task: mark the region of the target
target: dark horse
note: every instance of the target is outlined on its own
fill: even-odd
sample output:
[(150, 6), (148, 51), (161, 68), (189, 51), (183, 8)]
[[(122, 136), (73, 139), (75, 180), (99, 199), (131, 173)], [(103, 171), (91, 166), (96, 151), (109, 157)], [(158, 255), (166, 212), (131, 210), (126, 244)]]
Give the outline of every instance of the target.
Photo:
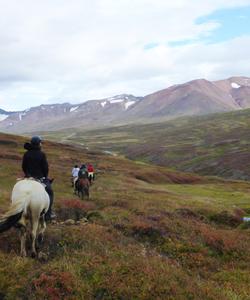
[(79, 197), (81, 196), (82, 201), (85, 195), (86, 196), (88, 200), (89, 198), (89, 189), (90, 183), (88, 178), (86, 177), (82, 178), (79, 178), (77, 181), (76, 185), (76, 189)]
[(95, 178), (94, 172), (90, 172), (88, 173), (88, 177), (90, 184), (91, 186)]

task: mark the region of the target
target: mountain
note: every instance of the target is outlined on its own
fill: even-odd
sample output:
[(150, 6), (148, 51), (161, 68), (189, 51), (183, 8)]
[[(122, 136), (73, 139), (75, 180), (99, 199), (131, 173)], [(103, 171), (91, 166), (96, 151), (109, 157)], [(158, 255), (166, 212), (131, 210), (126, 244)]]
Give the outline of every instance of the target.
[(164, 120), (176, 118), (182, 116), (203, 115), (218, 112), (224, 112), (245, 109), (250, 107), (250, 78), (244, 77), (232, 77), (228, 79), (216, 81), (210, 81), (203, 79), (194, 80), (186, 83), (172, 86), (168, 88), (143, 97), (137, 97), (125, 94), (99, 100), (92, 100), (76, 105), (68, 103), (48, 105), (42, 105), (12, 114), (0, 122), (0, 130), (5, 132), (18, 133), (25, 133), (29, 132), (57, 130), (68, 128), (76, 128), (83, 127), (87, 129), (99, 128), (135, 123), (152, 123)]
[(241, 108), (249, 108), (250, 106), (250, 98), (249, 94), (250, 90), (250, 78), (244, 77), (231, 77), (230, 79), (226, 80), (222, 80), (214, 82), (214, 83), (218, 88), (222, 90), (232, 98), (240, 107)]
[[(243, 108), (239, 100), (237, 103), (239, 92), (244, 89), (244, 95), (248, 99), (243, 107), (250, 107), (250, 85), (239, 85), (240, 79), (235, 78), (231, 85), (230, 85), (231, 79), (226, 80), (219, 82), (213, 82), (203, 79), (196, 80), (183, 84), (173, 86), (167, 89), (162, 90), (147, 96), (136, 106), (132, 112), (132, 114), (138, 117), (148, 118), (163, 117), (167, 117), (171, 118), (188, 115), (199, 115), (217, 112), (223, 112), (231, 110), (235, 110)], [(229, 87), (226, 89), (224, 85)], [(238, 93), (234, 93), (236, 89)], [(223, 88), (219, 87), (223, 85)], [(247, 101), (249, 102), (247, 106)]]
[(0, 109), (0, 122), (4, 120), (14, 113), (15, 112), (8, 112), (2, 109)]
[(121, 115), (135, 105), (135, 103), (141, 100), (141, 98), (123, 94), (112, 97), (99, 100), (93, 100), (75, 105), (69, 103), (46, 105), (42, 105), (11, 114), (11, 115), (0, 122), (0, 130), (4, 132), (20, 133), (43, 130), (57, 130), (63, 128), (77, 127), (81, 126), (90, 127), (96, 127), (101, 126), (104, 124), (112, 124), (113, 121), (119, 119)]

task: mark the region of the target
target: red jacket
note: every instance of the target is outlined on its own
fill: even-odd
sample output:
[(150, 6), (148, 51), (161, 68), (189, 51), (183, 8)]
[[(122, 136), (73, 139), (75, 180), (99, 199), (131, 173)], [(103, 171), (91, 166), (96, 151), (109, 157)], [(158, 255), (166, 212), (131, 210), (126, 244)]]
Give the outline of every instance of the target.
[(94, 169), (92, 165), (88, 165), (88, 172), (94, 172)]

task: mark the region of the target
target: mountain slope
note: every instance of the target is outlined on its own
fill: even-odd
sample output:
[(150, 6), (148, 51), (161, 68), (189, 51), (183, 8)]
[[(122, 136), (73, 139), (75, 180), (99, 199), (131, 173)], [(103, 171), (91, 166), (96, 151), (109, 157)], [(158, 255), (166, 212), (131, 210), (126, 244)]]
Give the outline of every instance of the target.
[(224, 92), (232, 97), (237, 104), (242, 108), (249, 108), (250, 106), (250, 99), (249, 95), (250, 89), (250, 79), (246, 77), (232, 77), (226, 80), (222, 80), (214, 82), (214, 84)]
[(250, 79), (246, 77), (233, 77), (228, 79), (212, 82), (204, 79), (194, 80), (186, 83), (173, 86), (144, 97), (136, 97), (124, 94), (105, 99), (88, 101), (77, 105), (73, 105), (68, 103), (49, 105), (43, 105), (12, 114), (0, 122), (0, 130), (5, 132), (20, 133), (34, 132), (38, 130), (58, 130), (66, 128), (98, 128), (136, 123), (151, 123), (183, 116), (198, 115), (203, 115), (218, 112), (222, 112), (245, 109), (250, 107)]
[[(240, 105), (232, 97), (230, 93), (225, 92), (215, 84), (206, 80), (202, 79), (192, 81), (185, 84), (174, 86), (147, 96), (130, 112), (139, 117), (161, 117), (163, 116), (174, 117), (186, 115), (198, 115), (240, 109)], [(249, 91), (249, 97), (250, 95), (250, 89)]]

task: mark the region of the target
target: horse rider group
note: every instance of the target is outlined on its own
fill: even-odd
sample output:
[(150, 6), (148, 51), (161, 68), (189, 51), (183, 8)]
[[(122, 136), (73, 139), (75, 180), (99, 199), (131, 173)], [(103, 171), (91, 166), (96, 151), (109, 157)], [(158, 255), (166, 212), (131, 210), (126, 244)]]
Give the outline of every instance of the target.
[[(49, 170), (48, 162), (45, 153), (41, 149), (42, 145), (42, 141), (41, 137), (37, 136), (33, 136), (30, 141), (24, 144), (24, 149), (28, 151), (26, 151), (23, 156), (22, 165), (22, 169), (26, 178), (33, 178), (38, 181), (45, 185), (45, 189), (48, 194), (50, 199), (50, 203), (49, 208), (45, 216), (45, 220), (48, 221), (56, 217), (52, 210), (53, 201), (54, 199), (54, 195), (51, 184), (52, 181), (48, 178)], [(88, 178), (90, 185), (95, 178), (93, 165), (89, 163), (85, 164), (82, 164), (80, 168), (76, 164), (72, 170), (72, 176), (73, 180), (72, 183), (75, 189), (77, 188), (77, 180), (80, 178)]]
[(88, 163), (86, 164), (82, 164), (80, 168), (76, 164), (73, 168), (71, 173), (72, 175), (72, 185), (75, 189), (76, 191), (77, 186), (77, 182), (79, 178), (88, 178), (88, 179), (90, 183), (91, 184), (95, 177), (94, 172), (94, 168), (92, 164)]

